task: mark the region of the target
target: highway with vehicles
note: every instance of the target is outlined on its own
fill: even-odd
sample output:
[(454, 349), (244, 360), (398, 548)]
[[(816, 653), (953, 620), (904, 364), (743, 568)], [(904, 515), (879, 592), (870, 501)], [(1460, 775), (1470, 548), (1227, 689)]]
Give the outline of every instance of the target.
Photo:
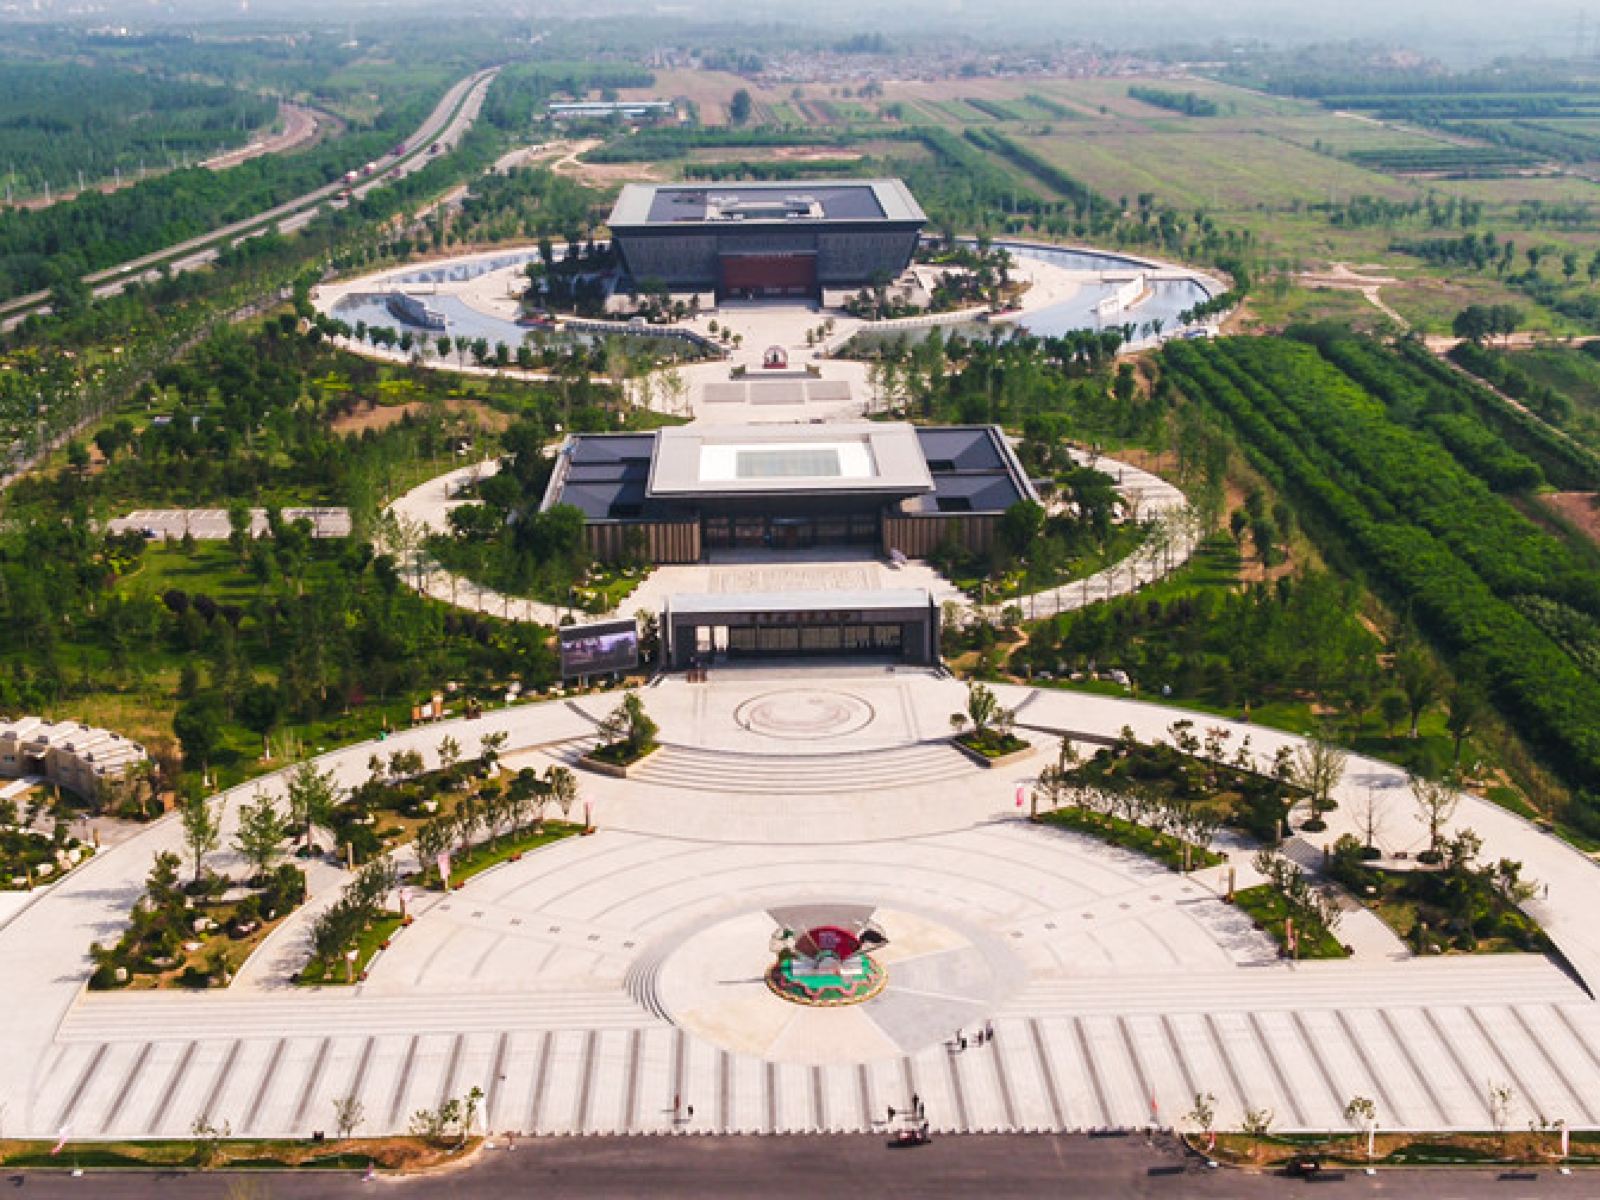
[[(323, 203), (337, 199), (346, 191), (353, 200), (421, 169), (439, 154), (454, 148), (476, 120), (488, 90), (500, 70), (499, 66), (478, 71), (453, 85), (414, 134), (385, 156), (347, 176), (259, 214), (118, 265), (84, 276), (97, 298), (118, 294), (131, 280), (152, 277), (162, 268), (175, 272), (187, 271), (214, 260), (223, 250), (248, 237), (274, 229), (280, 233), (292, 233), (308, 224)], [(36, 292), (0, 304), (0, 329), (10, 329), (28, 316), (49, 311), (49, 292)]]

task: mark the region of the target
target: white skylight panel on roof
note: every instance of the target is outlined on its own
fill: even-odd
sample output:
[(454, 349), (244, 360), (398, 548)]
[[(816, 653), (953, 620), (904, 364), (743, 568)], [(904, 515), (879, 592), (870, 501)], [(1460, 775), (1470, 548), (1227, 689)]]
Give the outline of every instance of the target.
[(870, 445), (864, 438), (828, 443), (729, 443), (709, 442), (701, 444), (699, 459), (699, 479), (701, 483), (773, 480), (869, 480), (876, 477), (877, 469)]

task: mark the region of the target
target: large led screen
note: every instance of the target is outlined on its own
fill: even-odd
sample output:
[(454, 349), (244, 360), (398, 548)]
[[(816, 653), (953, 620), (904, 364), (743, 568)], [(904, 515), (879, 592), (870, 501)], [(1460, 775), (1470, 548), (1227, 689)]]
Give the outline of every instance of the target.
[(626, 672), (635, 669), (639, 662), (638, 632), (636, 622), (631, 619), (562, 628), (558, 633), (562, 672), (565, 678)]

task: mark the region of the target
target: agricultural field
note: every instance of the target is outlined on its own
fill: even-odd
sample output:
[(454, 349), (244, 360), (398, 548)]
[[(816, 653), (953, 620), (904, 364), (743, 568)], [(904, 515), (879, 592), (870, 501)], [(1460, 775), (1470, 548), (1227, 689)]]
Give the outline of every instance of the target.
[(1215, 118), (1196, 128), (1173, 128), (1170, 120), (1148, 123), (1120, 121), (1019, 139), (1094, 189), (1112, 198), (1150, 192), (1161, 202), (1189, 207), (1204, 207), (1218, 214), (1304, 207), (1357, 194), (1370, 194), (1396, 199), (1409, 198), (1411, 190), (1404, 184), (1346, 162), (1307, 150), (1266, 130), (1242, 128)]
[[(749, 92), (754, 105), (752, 124), (783, 123), (790, 120), (793, 107), (786, 92), (764, 89), (736, 74), (718, 71), (670, 70), (657, 72), (655, 82), (650, 86), (618, 89), (619, 98), (625, 99), (674, 98), (692, 103), (696, 107), (701, 123), (712, 126), (729, 124), (729, 105), (735, 93), (741, 90)], [(778, 105), (785, 105), (787, 112), (779, 116)]]
[[(675, 173), (701, 179), (714, 173), (695, 164), (726, 163), (715, 177), (770, 177), (781, 165), (836, 176), (855, 160), (863, 171), (897, 172), (934, 197), (935, 216), (965, 218), (969, 204), (948, 213), (937, 200), (947, 181), (985, 171), (984, 189), (999, 205), (1005, 231), (1083, 240), (1183, 257), (1182, 247), (1142, 237), (1131, 221), (1148, 207), (1186, 224), (1200, 220), (1249, 246), (1252, 274), (1287, 276), (1292, 284), (1252, 300), (1256, 318), (1277, 323), (1336, 313), (1365, 316), (1361, 323), (1444, 335), (1466, 304), (1515, 305), (1525, 328), (1563, 336), (1600, 329), (1600, 308), (1581, 294), (1585, 277), (1567, 270), (1572, 254), (1584, 265), (1600, 246), (1600, 184), (1514, 141), (1483, 135), (1500, 99), (1458, 98), (1450, 119), (1433, 119), (1427, 106), (1391, 111), (1384, 97), (1329, 97), (1323, 103), (1196, 78), (971, 78), (764, 89), (731, 72), (662, 72), (654, 92), (693, 99), (708, 127), (726, 128), (728, 102), (741, 87), (752, 97), (748, 134), (785, 132), (763, 145), (688, 146)], [(1516, 243), (1517, 261), (1490, 271), (1461, 268), (1424, 244), (1462, 236), (1464, 230)], [(1356, 262), (1385, 277), (1380, 306), (1358, 295), (1335, 296), (1311, 275)], [(1558, 105), (1563, 136), (1594, 136), (1600, 120), (1584, 105), (1534, 95), (1531, 111), (1550, 121), (1540, 106)], [(1086, 189), (1123, 221), (1117, 230), (1105, 218), (1064, 222), (1016, 216), (1082, 206)], [(1530, 247), (1543, 255), (1543, 271), (1522, 261)], [(1216, 247), (1196, 261), (1217, 266)]]

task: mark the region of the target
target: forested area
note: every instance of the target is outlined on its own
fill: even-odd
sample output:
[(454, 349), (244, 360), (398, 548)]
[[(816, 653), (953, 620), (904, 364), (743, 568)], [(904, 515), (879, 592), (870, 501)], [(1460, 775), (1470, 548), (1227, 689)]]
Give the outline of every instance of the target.
[(111, 179), (117, 171), (132, 179), (143, 169), (162, 170), (185, 162), (194, 163), (220, 150), (243, 144), (255, 130), (271, 124), (278, 114), (275, 100), (229, 87), (80, 64), (7, 64), (0, 72), (0, 156), (8, 199), (22, 200), (42, 194), (47, 186), (58, 194), (77, 185)]
[[(411, 234), (388, 231), (383, 222), (464, 178), (478, 177), (501, 151), (508, 130), (525, 128), (550, 83), (535, 71), (512, 66), (491, 87), (483, 116), (450, 155), (436, 157), (420, 170), (373, 191), (346, 208), (326, 208), (294, 237), (262, 234), (224, 252), (211, 268), (129, 285), (121, 295), (89, 303), (86, 288), (57, 284), (53, 316), (31, 318), (0, 342), (0, 446), (14, 443), (23, 455), (87, 418), (106, 414), (133, 396), (160, 365), (170, 363), (219, 324), (298, 284), (304, 287), (307, 265), (331, 262), (340, 271), (367, 267), (410, 254), (418, 245)], [(93, 353), (94, 346), (115, 345), (114, 355)]]
[[(235, 777), (260, 751), (263, 737), (292, 726), (319, 739), (373, 732), (383, 711), (398, 720), (406, 692), (451, 677), (486, 690), (517, 674), (531, 684), (546, 682), (555, 671), (537, 626), (504, 626), (424, 601), (405, 584), (395, 560), (363, 543), (315, 543), (306, 532), (276, 521), (276, 536), (235, 549), (219, 542), (184, 548), (146, 546), (138, 534), (108, 539), (91, 533), (83, 518), (14, 510), (0, 541), (0, 618), (12, 635), (0, 656), (0, 706), (9, 711), (51, 711), (65, 702), (77, 713), (114, 715), (121, 730), (161, 746), (175, 725), (191, 762), (212, 765)], [(380, 706), (365, 715), (357, 711), (370, 701)]]
[(1458, 677), (1485, 688), (1506, 719), (1581, 796), (1568, 817), (1587, 832), (1600, 832), (1600, 814), (1593, 791), (1600, 782), (1600, 683), (1588, 668), (1600, 629), (1600, 577), (1589, 556), (1532, 523), (1490, 489), (1431, 425), (1408, 426), (1392, 414), (1427, 403), (1411, 363), (1351, 337), (1318, 336), (1314, 345), (1285, 339), (1229, 339), (1212, 344), (1170, 343), (1162, 353), (1162, 367), (1184, 396), (1223, 417), (1261, 474), (1293, 500), (1305, 526), (1344, 567), (1373, 581), (1381, 595), (1420, 627), (1449, 658)]
[(1362, 603), (1360, 585), (1318, 570), (1241, 589), (1199, 588), (1160, 598), (1129, 596), (1040, 622), (1012, 662), (1036, 672), (1087, 671), (1096, 665), (1120, 667), (1150, 691), (1169, 687), (1174, 694), (1226, 709), (1296, 702), (1304, 695), (1362, 717), (1376, 707), (1382, 676), (1378, 665), (1379, 639), (1356, 620)]
[(197, 167), (174, 171), (110, 194), (92, 192), (39, 211), (11, 210), (0, 214), (0, 299), (25, 294), (152, 252), (256, 214), (338, 179), (340, 175), (388, 152), (398, 138), (408, 137), (437, 101), (438, 93), (419, 93), (405, 105), (385, 111), (370, 127), (297, 155), (267, 155), (219, 172)]
[(608, 210), (604, 194), (571, 178), (543, 168), (517, 167), (504, 174), (486, 175), (475, 181), (456, 214), (447, 217), (442, 213), (432, 222), (436, 250), (455, 242), (476, 243), (561, 237), (571, 242), (585, 239), (602, 224)]
[[(530, 595), (556, 603), (569, 602), (573, 586), (591, 564), (583, 541), (583, 513), (565, 504), (541, 513), (541, 502), (554, 463), (544, 452), (552, 434), (548, 426), (527, 420), (508, 429), (502, 437), (502, 471), (477, 483), (473, 502), (455, 508), (450, 515), (451, 534), (430, 537), (430, 550), (442, 563), (496, 590), (515, 595)], [(596, 431), (614, 430), (616, 425), (596, 422), (588, 426)]]
[[(17, 431), (43, 437), (37, 415), (66, 427), (85, 416), (103, 415), (91, 438), (67, 448), (62, 465), (12, 486), (0, 542), (0, 621), (27, 633), (0, 649), (0, 705), (9, 710), (67, 711), (144, 738), (176, 772), (175, 726), (192, 763), (205, 760), (229, 779), (253, 768), (265, 727), (307, 742), (344, 742), (405, 718), (413, 690), (453, 678), (470, 692), (490, 693), (513, 677), (537, 687), (554, 673), (544, 629), (504, 625), (419, 599), (403, 581), (405, 555), (421, 547), (417, 531), (386, 530), (395, 558), (366, 549), (385, 499), (452, 464), (451, 450), (470, 441), (492, 450), (496, 428), (513, 420), (530, 430), (614, 427), (614, 418), (584, 369), (544, 389), (371, 363), (329, 350), (319, 321), (302, 333), (308, 261), (358, 269), (411, 253), (417, 234), (384, 225), (384, 219), (483, 169), (503, 148), (506, 128), (524, 128), (553, 84), (535, 71), (512, 68), (491, 91), (484, 117), (455, 152), (344, 210), (326, 210), (296, 237), (261, 236), (223, 255), (213, 269), (171, 277), (104, 302), (73, 304), (6, 337), (4, 385)], [(274, 537), (262, 542), (147, 544), (140, 537), (106, 540), (89, 523), (144, 505), (276, 506), (307, 501), (350, 504), (358, 535), (347, 547), (317, 541), (273, 515)], [(559, 180), (489, 182), (472, 222), (574, 219), (593, 197)], [(240, 328), (229, 324), (230, 309), (298, 280), (292, 312)], [(124, 352), (106, 357), (97, 348), (109, 340)]]
[[(418, 479), (447, 469), (454, 446), (487, 435), (496, 408), (545, 436), (562, 420), (581, 428), (607, 424), (603, 411), (563, 399), (560, 387), (539, 391), (504, 381), (481, 381), (466, 391), (447, 376), (388, 367), (334, 352), (297, 330), (293, 314), (250, 332), (227, 328), (160, 373), (140, 405), (96, 432), (90, 454), (70, 453), (67, 469), (21, 481), (10, 490), (0, 540), (0, 624), (15, 634), (0, 651), (0, 709), (45, 712), (68, 702), (76, 713), (104, 714), (129, 733), (149, 737), (177, 718), (192, 758), (239, 770), (267, 731), (291, 726), (332, 738), (371, 732), (382, 713), (404, 713), (406, 692), (449, 677), (482, 689), (515, 675), (534, 686), (554, 671), (540, 628), (506, 626), (422, 600), (404, 583), (405, 560), (374, 552), (367, 541), (382, 530), (381, 502)], [(307, 532), (272, 516), (273, 536), (257, 542), (235, 534), (228, 542), (149, 544), (138, 534), (107, 538), (91, 522), (136, 506), (166, 503), (242, 509), (305, 502), (349, 503), (359, 535), (347, 543), (313, 541)], [(376, 405), (401, 407), (402, 418), (377, 432), (355, 419)], [(384, 536), (398, 554), (408, 544), (402, 530)]]
[[(370, 123), (337, 140), (296, 155), (261, 157), (224, 171), (180, 170), (109, 195), (93, 193), (43, 211), (0, 213), (0, 299), (60, 285), (79, 276), (161, 248), (255, 214), (338, 179), (345, 172), (387, 154), (397, 140), (408, 138), (436, 103), (443, 89), (411, 89), (403, 102), (384, 109)], [(650, 77), (634, 68), (564, 64), (524, 64), (509, 66), (489, 91), (478, 123), (492, 132), (526, 131), (549, 96), (562, 89), (636, 84)], [(423, 172), (368, 193), (356, 208), (357, 215), (373, 220), (393, 209), (394, 195), (413, 196), (440, 173), (431, 162)], [(481, 132), (453, 151), (453, 171), (470, 170), (489, 141)]]
[(1535, 160), (1531, 154), (1515, 149), (1441, 144), (1436, 146), (1352, 150), (1345, 155), (1352, 162), (1372, 170), (1394, 174), (1429, 173), (1451, 173), (1455, 175), (1502, 172), (1508, 169), (1531, 166)]
[[(1124, 339), (1124, 330), (1076, 331), (1054, 338), (1021, 333), (997, 339), (969, 337), (935, 327), (917, 341), (902, 336), (851, 343), (851, 349), (872, 360), (869, 385), (886, 407), (937, 423), (1000, 423), (1018, 427), (1041, 421), (1062, 421), (1080, 436), (1135, 437), (1149, 429), (1158, 409), (1131, 387), (1131, 374), (1120, 374), (1116, 386), (1108, 388), (1109, 370)], [(1044, 441), (1047, 436), (1042, 426), (1029, 439)]]

